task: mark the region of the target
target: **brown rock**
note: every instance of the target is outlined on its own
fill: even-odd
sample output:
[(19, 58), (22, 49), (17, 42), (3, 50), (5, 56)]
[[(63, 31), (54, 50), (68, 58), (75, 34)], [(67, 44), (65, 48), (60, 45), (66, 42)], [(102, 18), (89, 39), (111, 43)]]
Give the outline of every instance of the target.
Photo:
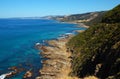
[(34, 74), (30, 71), (27, 71), (24, 76), (23, 78), (26, 79), (27, 78), (31, 78), (33, 75)]

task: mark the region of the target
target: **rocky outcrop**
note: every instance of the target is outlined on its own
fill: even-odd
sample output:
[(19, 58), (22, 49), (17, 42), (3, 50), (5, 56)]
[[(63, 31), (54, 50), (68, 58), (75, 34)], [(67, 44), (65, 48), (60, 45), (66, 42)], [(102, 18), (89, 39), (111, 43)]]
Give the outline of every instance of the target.
[(27, 71), (23, 77), (23, 79), (28, 79), (32, 78), (33, 74), (33, 72), (31, 71)]
[(71, 59), (69, 58), (71, 54), (70, 52), (67, 52), (66, 46), (66, 42), (67, 42), (69, 38), (66, 39), (65, 37), (64, 39), (54, 40), (48, 41), (48, 44), (51, 46), (42, 46), (38, 48), (43, 52), (39, 53), (45, 58), (46, 58), (46, 59), (42, 61), (43, 65), (42, 69), (39, 70), (41, 71), (39, 71), (41, 75), (41, 76), (35, 78), (38, 79), (65, 79), (70, 78), (69, 74), (71, 70), (71, 62), (70, 64)]

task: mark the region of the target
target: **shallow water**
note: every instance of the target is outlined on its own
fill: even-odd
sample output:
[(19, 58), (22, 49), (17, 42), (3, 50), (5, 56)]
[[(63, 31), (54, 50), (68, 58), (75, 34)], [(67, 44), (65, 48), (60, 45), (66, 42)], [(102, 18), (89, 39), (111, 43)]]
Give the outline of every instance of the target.
[[(8, 72), (9, 71), (8, 68), (13, 66), (17, 66), (21, 65), (27, 69), (34, 69), (37, 73), (36, 69), (37, 70), (42, 67), (41, 61), (42, 57), (38, 54), (40, 52), (36, 49), (35, 48), (35, 44), (38, 42), (42, 43), (43, 40), (48, 40), (57, 38), (61, 35), (67, 33), (75, 33), (74, 30), (82, 29), (80, 30), (82, 30), (86, 28), (79, 28), (75, 27), (78, 25), (73, 24), (61, 23), (53, 20), (37, 19), (0, 19), (0, 74), (3, 74)], [(22, 73), (10, 78), (13, 79), (21, 79), (24, 73)]]

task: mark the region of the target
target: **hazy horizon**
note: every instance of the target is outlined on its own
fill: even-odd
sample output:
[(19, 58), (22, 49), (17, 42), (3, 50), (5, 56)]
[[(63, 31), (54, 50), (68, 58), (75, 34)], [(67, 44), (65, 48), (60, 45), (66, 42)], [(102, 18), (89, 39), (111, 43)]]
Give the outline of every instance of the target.
[(53, 1), (47, 0), (0, 0), (0, 18), (14, 18), (18, 17), (16, 18), (25, 17), (40, 17), (52, 15), (65, 15), (78, 14), (90, 12), (101, 11), (109, 10), (118, 5), (120, 1), (120, 0), (110, 0), (112, 1), (102, 0), (99, 1), (93, 0), (88, 1), (78, 0), (71, 1), (67, 0), (51, 0)]
[[(20, 18), (21, 19), (25, 19), (29, 18), (33, 19), (31, 18), (35, 19), (33, 18), (38, 19), (36, 18), (41, 19), (39, 18), (44, 19), (44, 17), (55, 16), (67, 16), (71, 15), (78, 14), (91, 13), (89, 12), (85, 12), (83, 13), (77, 13), (69, 14), (57, 15), (50, 15), (38, 16), (26, 16), (14, 17), (0, 17), (0, 19), (10, 19), (8, 18), (12, 19), (11, 18), (15, 19), (18, 18), (19, 19)], [(93, 12), (102, 12), (100, 11), (90, 11)], [(109, 10), (105, 10), (103, 11), (107, 11)]]

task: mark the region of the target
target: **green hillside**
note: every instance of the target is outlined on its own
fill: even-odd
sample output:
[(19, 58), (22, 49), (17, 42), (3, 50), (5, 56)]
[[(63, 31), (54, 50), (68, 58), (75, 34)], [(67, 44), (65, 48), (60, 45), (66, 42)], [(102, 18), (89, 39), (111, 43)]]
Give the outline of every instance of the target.
[(75, 75), (79, 77), (83, 77), (91, 75), (94, 75), (100, 78), (101, 79), (120, 79), (120, 5), (118, 5), (118, 6), (102, 15), (101, 22), (100, 22), (95, 25), (94, 25), (88, 29), (86, 31), (75, 36), (71, 39), (70, 40), (67, 44), (68, 49), (72, 52), (72, 66), (73, 72), (72, 70), (71, 75)]
[(120, 23), (120, 5), (119, 5), (112, 10), (106, 13), (102, 20), (102, 22), (107, 23)]

